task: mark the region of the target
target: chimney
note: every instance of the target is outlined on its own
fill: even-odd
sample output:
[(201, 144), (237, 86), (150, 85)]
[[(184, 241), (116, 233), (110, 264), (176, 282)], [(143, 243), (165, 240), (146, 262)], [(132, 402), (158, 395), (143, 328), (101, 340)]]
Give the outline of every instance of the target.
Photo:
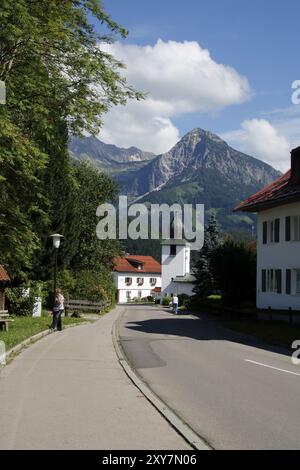
[(300, 147), (297, 147), (291, 151), (291, 173), (290, 182), (293, 184), (300, 185)]

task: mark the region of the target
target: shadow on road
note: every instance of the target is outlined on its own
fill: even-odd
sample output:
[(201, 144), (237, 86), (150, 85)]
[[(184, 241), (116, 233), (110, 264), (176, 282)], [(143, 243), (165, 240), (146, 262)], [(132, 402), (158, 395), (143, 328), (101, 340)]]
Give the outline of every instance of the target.
[(170, 312), (170, 318), (161, 318), (130, 322), (125, 323), (127, 329), (141, 332), (149, 334), (177, 336), (183, 338), (191, 338), (195, 340), (201, 341), (220, 340), (233, 342), (255, 347), (269, 351), (285, 355), (290, 356), (292, 351), (282, 347), (265, 343), (251, 336), (230, 330), (213, 320), (207, 319), (205, 316), (201, 317), (175, 317)]

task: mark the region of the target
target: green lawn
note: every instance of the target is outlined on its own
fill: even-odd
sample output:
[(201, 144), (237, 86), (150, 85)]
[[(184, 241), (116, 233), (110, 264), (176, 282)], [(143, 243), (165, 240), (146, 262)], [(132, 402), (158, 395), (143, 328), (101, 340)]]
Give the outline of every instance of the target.
[[(38, 318), (26, 317), (13, 317), (14, 321), (9, 324), (9, 330), (8, 332), (0, 330), (0, 340), (5, 341), (6, 351), (7, 351), (17, 344), (30, 337), (40, 332), (48, 329), (50, 325), (52, 320), (52, 316), (43, 316)], [(77, 324), (86, 320), (83, 318), (62, 318), (63, 325)]]
[(300, 338), (300, 325), (292, 325), (287, 323), (266, 321), (244, 320), (235, 320), (223, 319), (221, 321), (224, 326), (232, 330), (242, 333), (248, 334), (267, 343), (283, 346), (290, 348), (293, 341)]

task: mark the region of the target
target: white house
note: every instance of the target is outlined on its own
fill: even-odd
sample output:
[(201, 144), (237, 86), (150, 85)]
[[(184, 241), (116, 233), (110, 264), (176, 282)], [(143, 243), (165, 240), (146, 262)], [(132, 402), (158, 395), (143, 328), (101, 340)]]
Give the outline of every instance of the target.
[(161, 261), (162, 267), (162, 297), (173, 294), (186, 294), (190, 296), (193, 295), (193, 292), (195, 277), (190, 271), (190, 244), (184, 240), (169, 239), (162, 242), (162, 257)]
[(254, 212), (258, 212), (257, 229), (257, 308), (264, 309), (286, 310), (290, 309), (300, 311), (300, 147), (291, 151), (291, 169), (277, 180), (237, 206), (234, 210)]
[(127, 256), (115, 258), (114, 277), (115, 284), (117, 291), (117, 303), (125, 303), (137, 299), (141, 299), (150, 295), (155, 297), (161, 293), (161, 265), (152, 256), (125, 255)]

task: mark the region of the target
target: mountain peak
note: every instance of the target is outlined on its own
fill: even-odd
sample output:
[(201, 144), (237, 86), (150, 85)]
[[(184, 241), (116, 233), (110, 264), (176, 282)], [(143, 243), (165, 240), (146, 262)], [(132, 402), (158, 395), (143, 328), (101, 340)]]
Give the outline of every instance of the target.
[(202, 139), (206, 139), (214, 141), (214, 142), (225, 143), (218, 135), (213, 133), (213, 132), (205, 130), (201, 128), (194, 128), (194, 129), (183, 136), (182, 140), (194, 139), (199, 141)]

